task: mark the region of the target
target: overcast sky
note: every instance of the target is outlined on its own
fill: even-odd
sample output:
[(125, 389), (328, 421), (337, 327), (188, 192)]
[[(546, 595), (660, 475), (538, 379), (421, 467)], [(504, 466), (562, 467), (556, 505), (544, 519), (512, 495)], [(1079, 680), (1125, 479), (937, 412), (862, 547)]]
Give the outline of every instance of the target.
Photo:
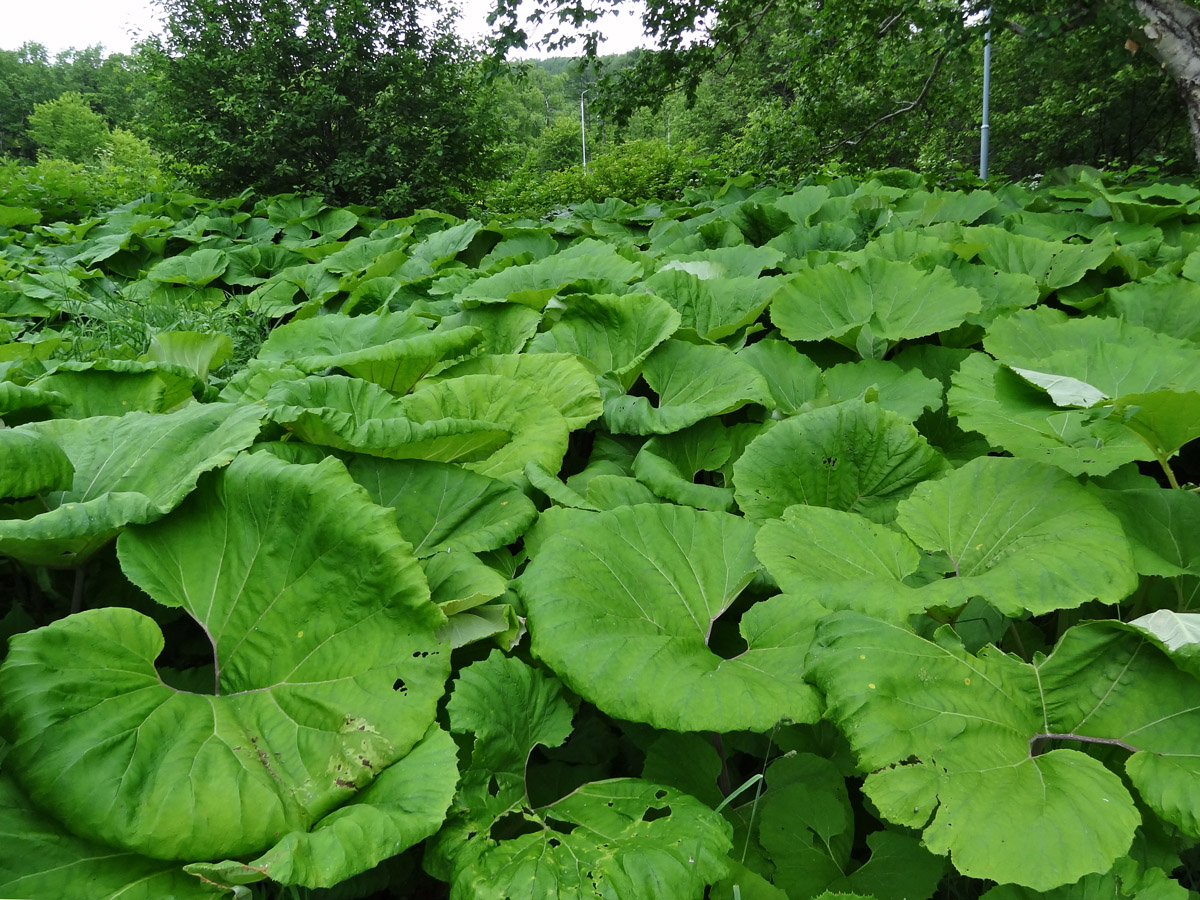
[[(26, 42), (42, 43), (53, 54), (70, 47), (80, 48), (100, 43), (110, 52), (128, 52), (136, 39), (157, 30), (156, 15), (149, 0), (0, 0), (0, 49), (14, 50)], [(612, 53), (624, 52), (643, 43), (640, 32), (640, 20), (628, 14), (608, 19), (605, 25), (606, 40), (601, 52)], [(467, 37), (479, 36), (486, 31), (486, 17), (491, 5), (490, 0), (460, 0), (463, 13), (460, 31)]]

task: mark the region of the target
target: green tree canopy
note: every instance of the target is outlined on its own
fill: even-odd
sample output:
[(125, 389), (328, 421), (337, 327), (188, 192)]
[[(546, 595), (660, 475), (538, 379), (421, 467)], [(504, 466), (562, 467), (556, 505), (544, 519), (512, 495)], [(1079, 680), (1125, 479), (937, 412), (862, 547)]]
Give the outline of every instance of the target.
[(249, 186), (268, 193), (296, 190), (318, 192), (335, 202), (377, 204), (392, 214), (422, 205), (454, 208), (476, 174), (486, 169), (495, 124), (474, 74), (473, 54), (450, 30), (450, 20), (432, 0), (157, 0), (165, 16), (165, 35), (148, 43), (144, 50), (154, 85), (154, 115), (147, 128), (156, 142), (190, 167), (189, 176), (203, 188), (216, 193), (235, 193)]
[(29, 136), (39, 148), (39, 153), (74, 162), (86, 162), (92, 160), (111, 143), (110, 129), (103, 118), (94, 112), (79, 93), (67, 92), (52, 100), (37, 104), (29, 118)]

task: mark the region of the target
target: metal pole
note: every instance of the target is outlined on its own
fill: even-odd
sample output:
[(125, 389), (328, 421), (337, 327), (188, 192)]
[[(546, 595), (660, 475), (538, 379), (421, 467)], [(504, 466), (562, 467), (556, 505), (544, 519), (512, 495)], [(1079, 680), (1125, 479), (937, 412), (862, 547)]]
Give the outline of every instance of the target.
[(581, 134), (582, 158), (582, 166), (584, 174), (587, 175), (587, 158), (586, 135), (585, 102), (587, 87), (581, 91), (580, 104)]
[(980, 160), (979, 175), (980, 179), (986, 181), (988, 177), (989, 159), (989, 137), (990, 123), (989, 119), (991, 48), (991, 17), (992, 11), (990, 7), (986, 14), (988, 29), (985, 34), (985, 39), (983, 63), (983, 83), (982, 116), (980, 139)]

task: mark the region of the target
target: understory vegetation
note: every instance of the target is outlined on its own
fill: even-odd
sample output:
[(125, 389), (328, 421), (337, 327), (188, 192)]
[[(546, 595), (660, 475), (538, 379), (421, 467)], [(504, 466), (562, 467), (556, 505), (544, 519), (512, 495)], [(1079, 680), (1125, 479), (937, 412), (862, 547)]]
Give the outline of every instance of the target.
[(1048, 177), (1038, 188), (941, 190), (916, 173), (890, 168), (861, 178), (813, 177), (783, 189), (742, 177), (671, 200), (582, 202), (541, 219), (469, 219), (429, 210), (393, 219), (295, 194), (219, 200), (162, 192), (75, 223), (45, 221), (37, 208), (0, 205), (0, 632), (8, 647), (0, 670), (0, 895), (16, 898), (615, 898), (1194, 899), (1200, 837), (1200, 493), (1200, 187), (1180, 181), (1117, 184), (1085, 169)]

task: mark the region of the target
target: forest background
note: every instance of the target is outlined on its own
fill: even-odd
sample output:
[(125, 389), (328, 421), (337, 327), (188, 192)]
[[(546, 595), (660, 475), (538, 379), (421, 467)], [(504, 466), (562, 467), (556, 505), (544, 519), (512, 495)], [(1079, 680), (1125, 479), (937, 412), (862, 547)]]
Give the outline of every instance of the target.
[[(737, 175), (784, 185), (813, 174), (858, 173), (903, 166), (945, 187), (972, 183), (978, 171), (984, 18), (963, 4), (800, 0), (758, 6), (666, 3), (649, 9), (659, 48), (601, 57), (594, 42), (562, 49), (578, 55), (505, 62), (504, 51), (527, 41), (516, 17), (498, 15), (495, 41), (470, 43), (455, 35), (453, 9), (414, 0), (248, 2), (165, 0), (166, 30), (120, 55), (96, 46), (51, 55), (38, 43), (0, 53), (0, 197), (43, 210), (44, 221), (79, 219), (149, 191), (186, 187), (212, 196), (296, 191), (397, 216), (425, 206), (461, 215), (541, 215), (561, 205), (616, 196), (633, 202), (674, 197), (690, 185)], [(1195, 175), (1196, 156), (1180, 91), (1145, 47), (1136, 16), (1120, 4), (1081, 3), (1058, 9), (1040, 3), (992, 24), (991, 179), (1036, 180), (1059, 168), (1083, 164), (1138, 176)], [(604, 31), (595, 9), (567, 4), (542, 10), (543, 21), (571, 20)]]

